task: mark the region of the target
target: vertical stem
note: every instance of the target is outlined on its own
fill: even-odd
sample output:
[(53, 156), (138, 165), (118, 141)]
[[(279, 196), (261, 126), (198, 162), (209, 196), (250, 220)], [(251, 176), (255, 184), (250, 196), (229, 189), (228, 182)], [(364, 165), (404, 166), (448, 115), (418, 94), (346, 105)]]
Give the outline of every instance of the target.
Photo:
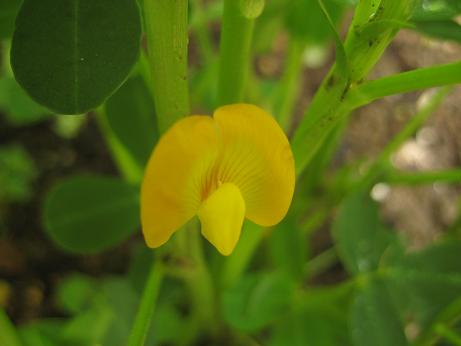
[(295, 38), (290, 38), (288, 48), (284, 72), (282, 76), (279, 90), (280, 90), (278, 97), (276, 106), (274, 111), (276, 116), (279, 120), (279, 124), (283, 129), (287, 130), (291, 124), (292, 117), (291, 117), (296, 99), (297, 99), (297, 88), (299, 83), (300, 75), (302, 68), (302, 56), (304, 44)]
[(188, 55), (187, 45), (188, 41), (188, 0), (144, 0), (144, 12), (146, 23), (146, 31), (148, 43), (148, 55), (152, 78), (152, 89), (160, 131), (163, 132), (179, 119), (189, 114), (189, 100), (187, 71)]
[(162, 265), (158, 259), (154, 259), (154, 263), (149, 274), (147, 282), (142, 295), (139, 307), (133, 326), (130, 337), (128, 342), (128, 346), (140, 346), (144, 345), (147, 337), (157, 299), (160, 289), (163, 276), (163, 270)]
[(218, 104), (221, 105), (241, 102), (243, 98), (245, 84), (248, 76), (249, 66), (251, 58), (251, 43), (254, 25), (254, 19), (250, 19), (244, 16), (241, 9), (241, 5), (242, 1), (236, 0), (224, 0), (224, 9), (222, 21), (219, 62), (218, 97)]

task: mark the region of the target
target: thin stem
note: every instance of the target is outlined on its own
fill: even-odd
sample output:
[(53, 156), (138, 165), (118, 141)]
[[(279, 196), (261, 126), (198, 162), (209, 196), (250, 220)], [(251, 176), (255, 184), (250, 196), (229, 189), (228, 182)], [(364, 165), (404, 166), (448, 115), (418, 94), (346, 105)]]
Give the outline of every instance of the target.
[(222, 105), (241, 102), (243, 98), (245, 86), (247, 80), (251, 57), (251, 44), (254, 26), (254, 19), (245, 17), (240, 6), (245, 1), (225, 0), (222, 21), (220, 44), (219, 63), (218, 92), (218, 104)]
[(133, 326), (129, 340), (128, 346), (141, 346), (145, 344), (155, 307), (157, 299), (160, 289), (163, 276), (163, 270), (161, 262), (158, 259), (154, 259), (154, 262), (149, 274), (146, 285), (144, 288), (139, 307)]
[(305, 267), (305, 272), (307, 277), (313, 277), (321, 273), (330, 267), (338, 261), (338, 256), (335, 246), (326, 250), (310, 260)]
[(410, 185), (431, 184), (435, 182), (446, 183), (457, 183), (461, 182), (461, 169), (450, 170), (429, 172), (400, 172), (394, 171), (389, 173), (385, 175), (382, 181), (395, 185), (400, 184), (406, 185)]
[(102, 135), (109, 149), (118, 169), (126, 181), (135, 184), (139, 184), (142, 178), (142, 169), (118, 138), (112, 130), (107, 120), (105, 110), (104, 108), (99, 108), (96, 114), (96, 120)]
[(422, 89), (454, 84), (461, 83), (461, 60), (460, 62), (417, 69), (386, 77), (364, 83), (350, 90), (347, 99), (347, 104), (351, 109), (356, 108), (369, 103), (377, 99), (396, 94), (404, 93)]
[(159, 128), (162, 133), (171, 126), (174, 122), (190, 113), (189, 106), (188, 80), (187, 73), (187, 56), (188, 30), (187, 26), (188, 6), (188, 0), (144, 0), (144, 10), (148, 48), (149, 63), (152, 76), (152, 88)]
[(195, 11), (194, 12), (196, 17), (197, 17), (196, 21), (195, 30), (197, 41), (202, 57), (202, 64), (206, 64), (211, 62), (214, 57), (214, 51), (212, 42), (208, 28), (208, 24), (207, 19), (205, 14), (206, 12), (204, 2), (203, 0), (194, 0), (193, 3)]
[(288, 46), (284, 72), (282, 76), (278, 94), (276, 107), (274, 112), (279, 121), (280, 126), (284, 129), (287, 130), (291, 124), (292, 117), (291, 117), (297, 97), (297, 92), (300, 76), (302, 69), (302, 57), (304, 45), (301, 41), (291, 37)]
[(444, 87), (435, 92), (420, 110), (414, 115), (406, 126), (389, 142), (369, 169), (365, 177), (361, 180), (361, 184), (364, 185), (371, 183), (377, 176), (381, 172), (382, 166), (388, 162), (391, 156), (396, 150), (400, 148), (403, 143), (419, 129), (433, 112), (438, 108), (445, 98), (451, 91), (453, 87)]

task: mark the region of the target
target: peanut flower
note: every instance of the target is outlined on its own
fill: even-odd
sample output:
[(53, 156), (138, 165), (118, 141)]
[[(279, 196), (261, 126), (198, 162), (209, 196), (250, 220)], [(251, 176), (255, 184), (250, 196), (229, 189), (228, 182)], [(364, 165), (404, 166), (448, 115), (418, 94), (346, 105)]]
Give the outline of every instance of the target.
[(222, 255), (231, 254), (239, 239), (243, 222), (245, 217), (262, 226), (272, 226), (281, 221), (286, 214), (293, 196), (295, 181), (294, 161), (289, 143), (284, 133), (272, 116), (256, 106), (247, 104), (235, 104), (217, 108), (213, 117), (197, 115), (184, 118), (175, 123), (160, 139), (149, 161), (142, 184), (141, 199), (141, 214), (143, 234), (149, 247), (158, 247), (167, 242), (171, 235), (197, 214), (201, 222), (201, 231), (204, 237), (215, 246)]

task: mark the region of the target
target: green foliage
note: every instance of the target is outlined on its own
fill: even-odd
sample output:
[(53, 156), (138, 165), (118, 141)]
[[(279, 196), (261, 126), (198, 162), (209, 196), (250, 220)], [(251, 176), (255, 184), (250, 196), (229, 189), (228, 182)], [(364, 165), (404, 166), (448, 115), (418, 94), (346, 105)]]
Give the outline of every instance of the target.
[(343, 262), (350, 273), (355, 274), (364, 273), (376, 270), (386, 249), (395, 241), (395, 235), (386, 230), (379, 220), (378, 208), (375, 202), (371, 200), (367, 193), (363, 191), (358, 191), (347, 197), (342, 203), (340, 207), (333, 226), (333, 230), (337, 246)]
[(32, 184), (37, 172), (34, 163), (27, 152), (21, 146), (0, 147), (0, 203), (11, 202), (23, 202), (30, 198), (31, 194)]
[(132, 186), (117, 178), (89, 176), (82, 176), (67, 179), (55, 186), (48, 194), (44, 205), (43, 216), (45, 229), (49, 236), (60, 246), (68, 251), (81, 253), (98, 252), (118, 244), (131, 235), (139, 227), (139, 205), (137, 188)]
[(0, 79), (0, 108), (5, 114), (8, 123), (17, 126), (25, 125), (34, 123), (47, 118), (52, 114), (47, 109), (39, 105), (29, 97), (12, 77), (4, 77)]
[(17, 17), (11, 52), (11, 60), (16, 79), (23, 88), (39, 103), (58, 113), (67, 114), (77, 114), (86, 112), (99, 106), (124, 81), (138, 57), (141, 27), (137, 4), (134, 0), (101, 1), (85, 0), (58, 1), (54, 0), (45, 0), (38, 2), (34, 0), (25, 0)]
[(368, 280), (364, 284), (355, 298), (351, 311), (350, 324), (353, 342), (355, 346), (367, 346), (371, 345), (382, 346), (386, 346), (390, 345), (397, 346), (404, 346), (408, 344), (404, 334), (403, 327), (386, 287), (384, 283), (379, 280)]
[(18, 11), (19, 11), (22, 1), (23, 0), (2, 0), (0, 3), (0, 40), (11, 37), (14, 29), (14, 22)]
[(283, 317), (291, 303), (293, 292), (293, 286), (290, 280), (282, 274), (278, 273), (269, 273), (244, 276), (233, 286), (224, 292), (222, 304), (223, 312), (224, 317), (229, 324), (238, 329), (244, 331), (255, 331), (259, 330), (271, 322)]
[(154, 106), (150, 93), (141, 77), (137, 76), (127, 80), (117, 92), (108, 99), (105, 105), (107, 118), (109, 125), (114, 133), (123, 145), (137, 161), (140, 167), (144, 167), (152, 151), (153, 147), (157, 140), (158, 136)]

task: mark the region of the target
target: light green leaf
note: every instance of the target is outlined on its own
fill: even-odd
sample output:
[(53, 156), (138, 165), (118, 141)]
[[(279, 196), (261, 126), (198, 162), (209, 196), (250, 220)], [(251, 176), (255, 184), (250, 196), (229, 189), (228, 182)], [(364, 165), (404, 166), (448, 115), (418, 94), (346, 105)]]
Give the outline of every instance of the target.
[(108, 123), (119, 140), (134, 157), (141, 167), (144, 167), (149, 157), (158, 138), (158, 134), (153, 101), (149, 91), (143, 80), (139, 75), (126, 81), (118, 91), (107, 100), (106, 105), (106, 112)]
[(21, 146), (12, 146), (0, 148), (0, 202), (6, 202), (10, 201), (17, 202), (25, 202), (31, 195), (32, 183), (37, 173), (34, 163), (26, 151)]
[(377, 268), (385, 251), (392, 243), (396, 243), (395, 236), (384, 228), (379, 219), (377, 204), (372, 200), (367, 193), (360, 191), (356, 191), (345, 199), (341, 205), (333, 225), (333, 231), (339, 253), (342, 260), (350, 273), (355, 274), (373, 271)]
[(131, 235), (139, 226), (139, 200), (137, 188), (132, 186), (117, 178), (90, 176), (82, 176), (70, 178), (56, 185), (49, 193), (46, 198), (43, 212), (44, 224), (46, 232), (58, 245), (71, 252), (88, 253), (98, 252), (118, 244)]
[(13, 126), (18, 126), (30, 124), (49, 118), (51, 114), (50, 111), (38, 104), (30, 98), (12, 77), (5, 77), (0, 80), (0, 107), (5, 113), (6, 120)]
[(350, 325), (353, 342), (355, 346), (368, 346), (372, 345), (377, 346), (403, 346), (408, 345), (403, 329), (403, 326), (395, 309), (386, 287), (383, 282), (375, 280), (367, 281), (362, 289), (357, 295), (351, 311), (350, 321)]
[(11, 52), (11, 62), (16, 79), (35, 101), (60, 114), (78, 114), (86, 112), (97, 107), (118, 88), (128, 75), (139, 54), (141, 29), (139, 11), (135, 0), (25, 0), (17, 17)]
[(90, 278), (80, 274), (75, 274), (66, 278), (59, 286), (57, 296), (58, 303), (61, 308), (72, 314), (76, 314), (83, 311), (84, 309), (88, 308), (91, 303), (96, 290), (96, 285)]
[(277, 319), (283, 317), (283, 313), (286, 312), (291, 302), (293, 291), (293, 286), (290, 280), (281, 274), (277, 273), (271, 273), (267, 274), (250, 275), (243, 277), (234, 285), (224, 292), (222, 304), (224, 317), (227, 322), (235, 328), (244, 331), (253, 331), (258, 330)]

